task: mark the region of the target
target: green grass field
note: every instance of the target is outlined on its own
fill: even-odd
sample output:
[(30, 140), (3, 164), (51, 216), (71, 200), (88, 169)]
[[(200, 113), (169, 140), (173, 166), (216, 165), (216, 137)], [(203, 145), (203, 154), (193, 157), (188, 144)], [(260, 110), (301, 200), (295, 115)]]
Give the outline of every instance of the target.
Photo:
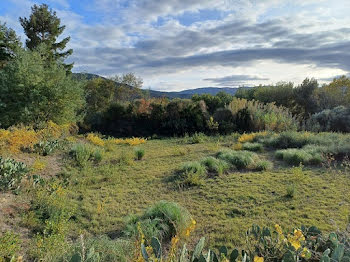
[[(206, 138), (200, 143), (192, 144), (189, 138), (150, 139), (144, 144), (135, 146), (144, 150), (145, 154), (141, 161), (135, 159), (135, 147), (128, 145), (112, 145), (104, 146), (88, 145), (94, 150), (98, 149), (102, 155), (102, 161), (88, 161), (82, 166), (77, 165), (70, 153), (71, 145), (48, 156), (39, 156), (35, 154), (17, 154), (16, 158), (32, 166), (35, 161), (46, 165), (39, 173), (47, 180), (54, 179), (63, 185), (68, 198), (63, 203), (72, 213), (69, 235), (74, 239), (81, 233), (92, 235), (107, 235), (113, 238), (121, 237), (125, 228), (126, 217), (131, 214), (140, 214), (147, 208), (162, 199), (175, 202), (186, 208), (197, 222), (196, 228), (188, 240), (191, 247), (202, 236), (206, 237), (208, 246), (217, 247), (224, 245), (231, 247), (240, 247), (244, 245), (244, 234), (251, 225), (272, 226), (278, 224), (287, 229), (295, 227), (315, 225), (325, 232), (345, 228), (349, 221), (350, 189), (350, 174), (348, 166), (339, 167), (313, 166), (300, 166), (294, 167), (276, 159), (274, 150), (265, 147), (263, 151), (257, 153), (261, 160), (270, 160), (274, 166), (270, 171), (232, 170), (220, 175), (211, 175), (206, 177), (203, 184), (199, 186), (183, 187), (176, 183), (179, 168), (186, 162), (199, 160), (209, 156), (215, 156), (219, 150), (236, 148), (237, 135)], [(23, 191), (17, 195), (0, 193), (3, 198), (0, 230), (10, 229), (20, 233), (26, 244), (33, 235), (33, 223), (26, 210), (26, 205), (30, 205), (31, 195)], [(20, 207), (8, 212), (8, 207), (16, 203)], [(79, 143), (89, 143), (82, 137), (78, 137)], [(292, 197), (286, 193), (293, 184)]]

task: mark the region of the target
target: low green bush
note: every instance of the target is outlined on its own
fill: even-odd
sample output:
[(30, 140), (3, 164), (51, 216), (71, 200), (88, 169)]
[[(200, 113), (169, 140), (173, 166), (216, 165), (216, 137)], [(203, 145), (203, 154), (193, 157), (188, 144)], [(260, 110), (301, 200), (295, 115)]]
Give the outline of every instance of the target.
[(252, 152), (248, 151), (242, 151), (228, 150), (224, 150), (217, 153), (217, 158), (225, 161), (229, 163), (238, 169), (250, 168), (254, 166), (256, 159), (258, 158), (256, 154)]
[(176, 181), (179, 186), (190, 186), (188, 187), (194, 186), (198, 186), (203, 184), (207, 173), (206, 168), (201, 162), (195, 161), (191, 161), (193, 162), (188, 162), (184, 163), (178, 171), (177, 174)]
[(78, 166), (80, 167), (84, 167), (89, 161), (93, 161), (97, 163), (101, 162), (103, 158), (103, 152), (100, 148), (95, 149), (95, 148), (88, 144), (80, 144), (82, 143), (74, 145), (70, 152), (70, 154), (75, 161)]
[(0, 190), (14, 190), (18, 189), (22, 179), (29, 170), (25, 164), (9, 158), (3, 159), (5, 158), (0, 157)]
[(292, 149), (289, 149), (279, 150), (275, 152), (275, 157), (279, 159), (283, 160), (289, 164), (293, 165), (306, 164), (315, 164), (315, 165), (319, 164), (323, 161), (323, 157), (321, 153), (319, 152), (320, 151), (308, 149), (310, 150), (290, 148)]
[(190, 143), (192, 144), (196, 144), (203, 143), (207, 140), (207, 136), (206, 135), (202, 133), (197, 133), (197, 132), (193, 134), (189, 139)]
[(271, 170), (273, 167), (273, 163), (271, 161), (265, 160), (259, 160), (261, 161), (257, 161), (256, 164), (255, 169), (258, 171), (264, 171)]
[(142, 148), (135, 148), (134, 152), (135, 154), (135, 158), (138, 160), (142, 160), (142, 158), (143, 158), (145, 154), (145, 150)]
[(287, 186), (286, 191), (286, 196), (290, 198), (294, 198), (294, 197), (296, 193), (296, 188), (295, 184), (291, 184)]
[(221, 175), (226, 172), (229, 168), (229, 164), (226, 161), (212, 157), (208, 157), (201, 160), (201, 164), (205, 166), (207, 171), (214, 174)]
[(263, 145), (259, 143), (255, 143), (245, 142), (247, 143), (243, 143), (243, 150), (257, 152), (262, 152), (263, 150)]
[(191, 215), (187, 210), (176, 203), (162, 200), (156, 203), (145, 211), (142, 215), (132, 215), (127, 218), (126, 226), (124, 231), (125, 235), (130, 237), (134, 237), (139, 235), (141, 230), (147, 240), (151, 239), (151, 237), (156, 237), (164, 241), (168, 241), (176, 235), (180, 235), (184, 233), (191, 223)]
[(52, 140), (50, 141), (42, 141), (34, 145), (34, 152), (35, 152), (44, 156), (50, 155), (51, 154), (61, 146), (60, 142), (57, 140)]

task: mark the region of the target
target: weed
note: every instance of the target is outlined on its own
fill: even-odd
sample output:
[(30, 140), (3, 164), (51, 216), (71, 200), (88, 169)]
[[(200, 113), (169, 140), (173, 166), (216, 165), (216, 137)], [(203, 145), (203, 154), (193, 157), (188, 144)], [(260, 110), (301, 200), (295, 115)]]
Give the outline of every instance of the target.
[(0, 261), (16, 261), (15, 259), (20, 249), (21, 242), (19, 236), (12, 232), (8, 231), (6, 232), (1, 234), (0, 237)]
[(134, 152), (135, 154), (135, 158), (138, 160), (142, 160), (145, 154), (145, 150), (142, 148), (135, 148)]
[(221, 159), (229, 163), (238, 169), (242, 169), (251, 167), (255, 164), (255, 160), (258, 156), (256, 154), (248, 151), (239, 151), (229, 150), (225, 150), (217, 153), (217, 158)]
[(18, 189), (22, 179), (29, 170), (25, 164), (21, 162), (18, 162), (13, 159), (8, 158), (4, 159), (0, 156), (0, 190), (14, 190)]
[(193, 134), (190, 138), (190, 142), (191, 144), (195, 144), (204, 143), (208, 139), (206, 135), (202, 133), (197, 133), (197, 132)]
[(294, 197), (296, 193), (296, 188), (295, 184), (289, 184), (286, 189), (286, 196), (290, 198), (294, 198)]
[(201, 160), (201, 164), (205, 166), (207, 171), (210, 173), (215, 173), (213, 174), (221, 175), (229, 169), (229, 165), (226, 161), (222, 160), (212, 157), (208, 157)]
[(264, 171), (271, 170), (273, 167), (273, 163), (267, 160), (261, 160), (257, 162), (256, 165), (255, 169), (258, 171)]
[(259, 143), (253, 143), (247, 142), (243, 144), (243, 150), (251, 151), (256, 152), (262, 152), (263, 150), (263, 145)]

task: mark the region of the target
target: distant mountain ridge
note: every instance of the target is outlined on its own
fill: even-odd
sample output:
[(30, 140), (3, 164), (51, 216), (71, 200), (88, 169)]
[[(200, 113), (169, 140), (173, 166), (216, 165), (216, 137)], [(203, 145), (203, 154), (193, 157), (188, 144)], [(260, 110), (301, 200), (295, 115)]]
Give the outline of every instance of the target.
[[(224, 92), (233, 95), (236, 93), (239, 88), (225, 87), (220, 88), (218, 87), (203, 87), (201, 88), (190, 89), (179, 91), (160, 91), (149, 89), (150, 90), (144, 89), (143, 88), (144, 91), (149, 93), (150, 97), (154, 97), (157, 98), (162, 97), (166, 97), (171, 99), (176, 98), (191, 98), (193, 95), (198, 94), (198, 95), (207, 94), (215, 95), (220, 92)], [(77, 79), (84, 79), (89, 80), (97, 78), (99, 78), (108, 79), (106, 78), (95, 74), (85, 73), (73, 73), (73, 77)], [(248, 88), (250, 87), (245, 87)]]

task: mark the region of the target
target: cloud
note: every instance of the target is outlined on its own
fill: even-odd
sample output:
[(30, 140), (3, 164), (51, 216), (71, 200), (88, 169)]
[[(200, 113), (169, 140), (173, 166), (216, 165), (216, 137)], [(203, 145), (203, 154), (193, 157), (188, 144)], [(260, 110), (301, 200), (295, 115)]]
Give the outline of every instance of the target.
[(260, 76), (244, 75), (231, 75), (227, 76), (214, 78), (208, 78), (202, 79), (205, 81), (209, 81), (220, 86), (238, 86), (244, 84), (249, 83), (249, 81), (257, 81), (255, 80), (264, 81), (269, 80), (269, 78), (259, 77)]

